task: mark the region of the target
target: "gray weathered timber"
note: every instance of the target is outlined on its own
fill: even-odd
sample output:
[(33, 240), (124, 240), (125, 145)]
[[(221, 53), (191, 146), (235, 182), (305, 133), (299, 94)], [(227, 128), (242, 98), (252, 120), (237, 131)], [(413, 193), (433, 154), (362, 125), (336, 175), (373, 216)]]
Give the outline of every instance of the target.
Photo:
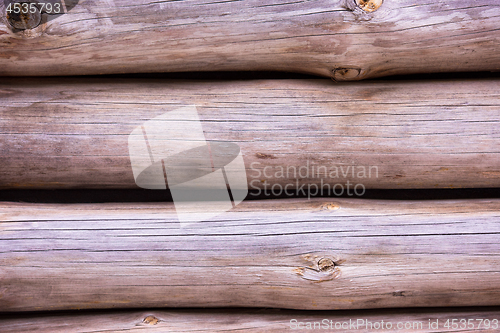
[[(136, 188), (129, 157), (128, 135), (145, 121), (187, 105), (196, 105), (207, 141), (229, 141), (237, 143), (241, 149), (247, 170), (247, 179), (251, 189), (262, 189), (264, 184), (297, 187), (307, 184), (350, 184), (362, 184), (367, 188), (425, 188), (500, 187), (500, 80), (492, 79), (453, 81), (380, 81), (337, 84), (329, 80), (273, 80), (204, 82), (200, 81), (163, 80), (66, 79), (3, 78), (0, 84), (0, 188)], [(364, 167), (365, 174), (359, 172)]]
[(244, 1), (172, 1), (86, 0), (79, 3), (66, 14), (27, 30), (13, 30), (7, 22), (2, 2), (0, 25), (0, 75), (68, 75), (179, 71), (248, 70), (273, 70), (311, 73), (343, 80), (354, 80), (395, 74), (466, 71), (500, 71), (500, 7), (495, 0), (466, 0), (444, 1), (385, 0), (377, 11), (369, 12), (357, 7), (354, 0), (280, 1), (248, 0)]
[(499, 308), (490, 307), (486, 308), (445, 308), (338, 311), (300, 311), (265, 309), (235, 309), (147, 310), (100, 312), (39, 314), (4, 314), (0, 319), (0, 329), (3, 333), (26, 332), (51, 333), (134, 332), (230, 332), (234, 331), (248, 333), (255, 332), (326, 331), (341, 332), (350, 331), (359, 333), (380, 332), (432, 333), (437, 332), (498, 332), (500, 313)]
[(500, 305), (500, 200), (411, 201), (341, 200), (319, 199), (309, 200), (284, 200), (245, 201), (234, 209), (208, 221), (179, 226), (172, 203), (154, 204), (44, 204), (0, 203), (0, 311), (22, 311), (67, 309), (161, 307), (218, 307), (225, 306), (274, 307), (300, 309), (359, 309), (363, 308)]

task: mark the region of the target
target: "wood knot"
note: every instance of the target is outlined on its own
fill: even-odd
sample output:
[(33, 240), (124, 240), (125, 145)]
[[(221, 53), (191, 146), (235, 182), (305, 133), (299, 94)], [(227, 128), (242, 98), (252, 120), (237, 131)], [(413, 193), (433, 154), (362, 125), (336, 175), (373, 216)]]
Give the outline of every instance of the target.
[(392, 296), (399, 297), (403, 297), (407, 296), (404, 294), (407, 292), (403, 291), (396, 291), (392, 293)]
[(270, 154), (260, 153), (259, 152), (255, 154), (256, 157), (260, 159), (276, 159), (276, 157)]
[(160, 320), (155, 317), (151, 315), (144, 318), (143, 323), (145, 324), (152, 325), (156, 325), (159, 321)]
[(332, 270), (335, 268), (335, 264), (332, 259), (326, 258), (321, 258), (318, 262), (318, 267), (320, 271), (325, 272)]
[(320, 258), (317, 263), (317, 267), (298, 267), (293, 271), (302, 278), (311, 281), (315, 283), (319, 283), (336, 279), (340, 277), (341, 273), (340, 269), (336, 265), (332, 259), (328, 258)]
[(41, 14), (38, 8), (35, 3), (26, 2), (8, 1), (7, 10), (7, 20), (10, 26), (15, 29), (20, 30), (34, 29), (40, 24), (41, 20)]
[(361, 69), (359, 68), (342, 68), (340, 67), (333, 70), (333, 79), (336, 81), (343, 81), (358, 80), (362, 78), (361, 75)]
[(383, 1), (384, 0), (355, 0), (358, 7), (367, 12), (373, 12), (377, 10), (382, 5)]
[(320, 206), (320, 210), (323, 210), (332, 211), (340, 209), (340, 206), (338, 204), (332, 203), (328, 203)]

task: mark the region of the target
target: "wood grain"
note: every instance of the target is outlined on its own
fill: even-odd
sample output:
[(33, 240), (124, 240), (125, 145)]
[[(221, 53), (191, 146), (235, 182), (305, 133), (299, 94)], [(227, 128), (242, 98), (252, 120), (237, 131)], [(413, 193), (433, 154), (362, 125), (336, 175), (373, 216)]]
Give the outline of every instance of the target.
[[(129, 157), (128, 136), (137, 126), (164, 113), (189, 105), (196, 106), (207, 141), (230, 141), (239, 145), (245, 162), (248, 184), (256, 191), (275, 184), (299, 188), (304, 185), (326, 183), (331, 184), (362, 184), (367, 188), (461, 188), (500, 187), (500, 80), (494, 79), (451, 81), (371, 81), (337, 84), (329, 80), (186, 81), (178, 80), (98, 79), (94, 78), (66, 79), (3, 78), (0, 84), (0, 188), (136, 188)], [(371, 176), (356, 173), (361, 168), (375, 167)], [(310, 172), (298, 173), (299, 169), (308, 167)], [(280, 167), (287, 171), (280, 175)]]
[(0, 203), (0, 311), (20, 311), (74, 309), (168, 307), (272, 307), (302, 309), (360, 309), (365, 308), (500, 305), (500, 200), (408, 201), (385, 201), (353, 199), (333, 200), (325, 198), (310, 200), (304, 199), (245, 201), (234, 209), (209, 220), (180, 226), (171, 203), (155, 204), (44, 204)]
[[(100, 312), (38, 314), (32, 313), (23, 315), (11, 314), (0, 316), (0, 328), (3, 333), (20, 332), (58, 333), (77, 332), (85, 333), (100, 332), (218, 332), (233, 331), (249, 333), (254, 332), (277, 332), (304, 331), (351, 331), (360, 333), (377, 332), (405, 332), (410, 333), (437, 332), (454, 332), (458, 330), (452, 328), (451, 319), (457, 319), (457, 327), (466, 327), (459, 332), (498, 332), (498, 323), (500, 312), (498, 308), (434, 308), (430, 309), (406, 309), (347, 311), (299, 311), (264, 309), (229, 309), (153, 310)], [(449, 327), (444, 327), (449, 319)], [(374, 327), (383, 327), (375, 330)], [(317, 330), (307, 329), (309, 327)]]
[(416, 2), (412, 0), (384, 1), (376, 11), (366, 11), (357, 6), (355, 0), (281, 1), (248, 0), (244, 1), (211, 1), (201, 0), (152, 2), (144, 0), (131, 1), (125, 0), (88, 0), (80, 2), (66, 14), (49, 21), (44, 18), (37, 28), (26, 30), (12, 30), (7, 22), (2, 2), (0, 26), (0, 75), (22, 76), (29, 75), (72, 75), (150, 72), (234, 70), (271, 70), (305, 72), (343, 80), (354, 80), (398, 74), (467, 71), (500, 71), (500, 5), (491, 0), (473, 0)]

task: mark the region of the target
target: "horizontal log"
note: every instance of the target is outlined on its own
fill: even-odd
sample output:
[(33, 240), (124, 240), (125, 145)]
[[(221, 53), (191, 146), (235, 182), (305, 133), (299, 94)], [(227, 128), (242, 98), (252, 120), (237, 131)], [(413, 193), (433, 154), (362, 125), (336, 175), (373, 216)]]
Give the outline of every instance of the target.
[[(466, 71), (500, 71), (500, 6), (490, 0), (435, 1), (420, 3), (410, 0), (387, 1), (369, 0), (322, 0), (310, 2), (289, 2), (254, 0), (225, 2), (200, 0), (159, 2), (136, 0), (132, 6), (128, 0), (65, 0), (67, 14), (57, 16), (57, 9), (29, 15), (27, 27), (15, 14), (7, 15), (5, 6), (14, 1), (6, 0), (1, 2), (0, 39), (0, 75), (22, 76), (27, 75), (70, 75), (177, 71), (250, 70), (271, 70), (305, 72), (330, 77), (339, 80), (354, 80), (397, 74)], [(381, 6), (370, 7), (362, 3), (382, 3)]]
[(293, 188), (314, 184), (345, 185), (347, 181), (370, 188), (461, 188), (500, 187), (500, 101), (498, 97), (500, 80), (494, 79), (454, 81), (379, 81), (338, 84), (325, 80), (218, 81), (212, 82), (171, 80), (99, 79), (18, 79), (3, 78), (0, 84), (0, 165), (1, 169), (0, 188), (137, 188), (130, 161), (129, 135), (144, 122), (170, 111), (189, 106), (196, 107), (207, 141), (234, 142), (240, 147), (246, 169), (247, 184), (256, 192), (274, 185)]
[(267, 309), (226, 309), (154, 310), (72, 313), (46, 313), (39, 315), (32, 313), (23, 315), (17, 314), (0, 315), (0, 329), (3, 333), (24, 332), (53, 333), (82, 332), (89, 333), (96, 332), (211, 332), (234, 331), (247, 333), (256, 332), (264, 332), (318, 331), (389, 332), (423, 333), (428, 332), (456, 332), (459, 328), (461, 332), (498, 332), (500, 316), (500, 310), (496, 308), (433, 308), (431, 309), (406, 309), (347, 311), (298, 311)]
[(44, 204), (0, 203), (0, 311), (24, 311), (109, 308), (168, 307), (270, 307), (304, 309), (361, 309), (365, 308), (500, 305), (500, 199), (436, 201), (385, 201), (353, 199), (335, 200), (321, 199), (305, 200), (276, 200), (245, 201), (230, 211), (202, 222), (180, 225), (172, 204)]

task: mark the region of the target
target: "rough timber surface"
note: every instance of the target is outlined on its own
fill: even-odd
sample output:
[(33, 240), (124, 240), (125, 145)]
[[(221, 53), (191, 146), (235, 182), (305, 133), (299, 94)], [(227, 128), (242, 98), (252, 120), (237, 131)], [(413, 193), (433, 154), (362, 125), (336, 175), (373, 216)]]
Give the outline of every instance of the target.
[[(447, 308), (338, 311), (298, 311), (267, 309), (218, 309), (150, 310), (91, 312), (77, 313), (73, 312), (33, 314), (8, 314), (0, 315), (0, 330), (4, 333), (30, 332), (45, 333), (72, 333), (125, 332), (129, 333), (140, 332), (215, 332), (237, 331), (245, 333), (305, 331), (352, 331), (358, 333), (383, 332), (430, 333), (437, 332), (436, 326), (440, 332), (456, 332), (455, 324), (463, 332), (489, 332), (494, 333), (498, 332), (499, 308), (495, 307), (477, 308)], [(451, 319), (457, 319), (453, 324)]]
[(236, 1), (189, 0), (185, 1), (107, 0), (87, 0), (80, 2), (66, 14), (27, 30), (12, 30), (6, 18), (5, 8), (1, 7), (0, 28), (0, 75), (22, 76), (43, 75), (74, 75), (148, 72), (264, 70), (273, 70), (311, 73), (341, 80), (356, 80), (398, 74), (465, 71), (500, 71), (500, 6), (496, 1), (486, 0), (425, 1), (403, 0), (385, 0), (377, 11), (366, 11), (357, 6), (355, 0), (275, 1), (254, 0)]
[(339, 199), (245, 201), (234, 209), (210, 220), (179, 226), (172, 203), (154, 204), (46, 204), (0, 203), (0, 311), (23, 311), (108, 308), (183, 307), (271, 307), (301, 309), (350, 309), (404, 307), (488, 306), (500, 304), (500, 200), (394, 201)]
[[(0, 84), (0, 188), (136, 188), (131, 166), (128, 145), (128, 135), (144, 122), (170, 111), (189, 105), (196, 106), (207, 141), (232, 141), (240, 147), (247, 171), (247, 180), (252, 190), (276, 184), (298, 188), (306, 184), (327, 183), (331, 186), (362, 183), (366, 188), (471, 188), (500, 187), (500, 79), (416, 81), (368, 81), (337, 84), (328, 79), (306, 80), (194, 81), (147, 79), (53, 78), (4, 78)], [(298, 173), (299, 168), (306, 168), (306, 172)]]

